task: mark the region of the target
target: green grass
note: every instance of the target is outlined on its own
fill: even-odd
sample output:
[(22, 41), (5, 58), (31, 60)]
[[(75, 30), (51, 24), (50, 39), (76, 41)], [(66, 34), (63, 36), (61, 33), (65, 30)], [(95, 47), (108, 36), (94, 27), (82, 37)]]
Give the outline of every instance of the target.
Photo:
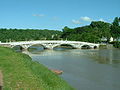
[(60, 77), (53, 73), (44, 66), (36, 62), (33, 62), (29, 56), (21, 53), (17, 53), (12, 50), (8, 48), (6, 48), (0, 47), (0, 70), (2, 70), (4, 79), (3, 77), (4, 85), (3, 90), (72, 90), (74, 89), (70, 86), (63, 80)]

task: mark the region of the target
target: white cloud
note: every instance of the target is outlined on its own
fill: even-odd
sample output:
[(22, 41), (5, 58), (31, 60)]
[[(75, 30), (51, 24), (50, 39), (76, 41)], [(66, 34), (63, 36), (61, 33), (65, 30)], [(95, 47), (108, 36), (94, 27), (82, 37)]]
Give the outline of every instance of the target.
[(86, 16), (85, 17), (81, 17), (80, 20), (89, 22), (93, 20), (92, 19)]
[(74, 20), (74, 19), (71, 21), (75, 24), (81, 24), (80, 20)]
[(101, 21), (105, 22), (105, 20), (101, 18), (98, 20)]
[(44, 17), (46, 15), (42, 14), (33, 14), (33, 16), (40, 17)]

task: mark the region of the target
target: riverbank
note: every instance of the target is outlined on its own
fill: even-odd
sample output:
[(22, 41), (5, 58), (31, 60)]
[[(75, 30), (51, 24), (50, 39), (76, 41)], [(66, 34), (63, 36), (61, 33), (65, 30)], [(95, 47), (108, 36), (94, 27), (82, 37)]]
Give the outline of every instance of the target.
[(63, 80), (60, 77), (53, 73), (44, 66), (43, 65), (36, 62), (33, 62), (31, 58), (27, 55), (21, 53), (17, 53), (12, 50), (8, 48), (6, 48), (0, 47), (0, 70), (2, 70), (3, 76), (4, 85), (3, 90), (17, 90), (15, 89), (22, 90), (53, 90), (72, 90), (74, 89), (70, 86)]

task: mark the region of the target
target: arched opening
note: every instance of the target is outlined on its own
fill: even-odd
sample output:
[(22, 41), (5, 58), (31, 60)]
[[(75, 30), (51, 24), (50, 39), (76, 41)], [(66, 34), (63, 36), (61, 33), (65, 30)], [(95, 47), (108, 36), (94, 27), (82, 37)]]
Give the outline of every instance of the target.
[(11, 48), (17, 52), (21, 52), (23, 49), (23, 47), (19, 45), (17, 45)]
[(75, 49), (72, 45), (68, 44), (63, 44), (59, 45), (53, 48), (53, 50), (64, 50)]
[(81, 49), (90, 49), (92, 48), (88, 45), (85, 45), (81, 46)]
[(94, 46), (94, 49), (97, 49), (97, 46)]
[(40, 44), (35, 44), (33, 45), (29, 47), (28, 46), (28, 51), (31, 52), (39, 52), (44, 50), (45, 48), (46, 50), (45, 46), (44, 46)]

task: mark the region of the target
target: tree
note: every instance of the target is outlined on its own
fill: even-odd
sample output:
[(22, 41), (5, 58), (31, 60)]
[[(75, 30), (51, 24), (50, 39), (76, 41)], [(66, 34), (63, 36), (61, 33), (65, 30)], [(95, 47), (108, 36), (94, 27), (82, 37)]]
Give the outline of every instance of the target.
[(119, 26), (120, 20), (120, 16), (119, 18), (117, 17), (116, 16), (112, 24), (111, 29), (111, 33), (114, 39), (118, 40), (120, 37), (120, 24)]
[(97, 32), (99, 37), (101, 38), (104, 37), (108, 40), (106, 41), (109, 42), (111, 35), (110, 31), (111, 29), (110, 30), (111, 24), (106, 22), (100, 21), (95, 21), (91, 23), (90, 26)]
[(72, 35), (73, 29), (71, 29), (66, 26), (62, 29), (63, 31), (63, 35), (62, 33), (61, 38), (66, 39), (67, 39), (67, 38), (71, 33)]
[(116, 16), (112, 24), (115, 26), (119, 26), (120, 18), (119, 16), (119, 18), (117, 17)]

